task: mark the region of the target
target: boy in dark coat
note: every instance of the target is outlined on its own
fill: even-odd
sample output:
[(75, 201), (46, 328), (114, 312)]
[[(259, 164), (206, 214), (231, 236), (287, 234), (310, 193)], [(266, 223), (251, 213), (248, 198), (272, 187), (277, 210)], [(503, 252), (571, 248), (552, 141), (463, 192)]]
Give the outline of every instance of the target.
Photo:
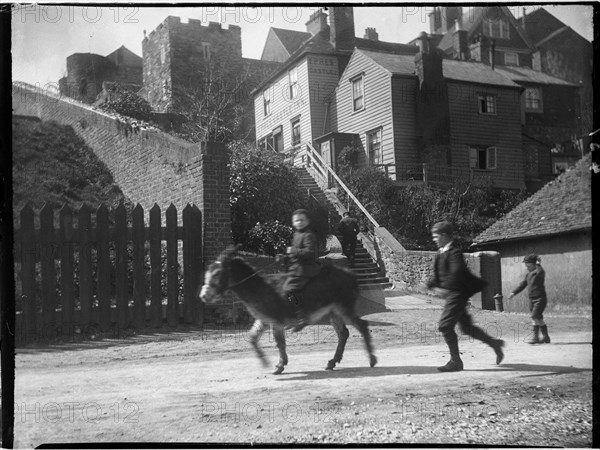
[[(532, 321), (533, 333), (533, 338), (527, 342), (530, 344), (547, 343), (551, 342), (548, 333), (547, 326), (543, 318), (543, 313), (547, 304), (547, 298), (545, 288), (545, 272), (541, 265), (541, 259), (535, 254), (528, 254), (523, 261), (528, 271), (524, 279), (513, 291), (508, 297), (509, 300), (526, 288), (528, 288), (528, 296), (530, 300), (530, 309)], [(542, 339), (539, 338), (539, 331), (542, 331)]]
[(294, 302), (296, 309), (296, 313), (299, 319), (297, 324), (293, 331), (300, 331), (306, 324), (306, 316), (300, 304), (298, 293), (302, 290), (309, 280), (319, 272), (320, 266), (317, 260), (317, 239), (315, 233), (309, 228), (310, 222), (307, 211), (303, 209), (295, 210), (292, 217), (292, 224), (296, 231), (293, 237), (291, 246), (288, 247), (286, 254), (288, 262), (288, 275), (283, 288), (290, 301)]
[(439, 321), (438, 328), (449, 348), (450, 354), (450, 361), (445, 365), (437, 368), (443, 372), (463, 371), (463, 363), (460, 357), (458, 342), (458, 337), (454, 329), (458, 322), (462, 332), (491, 346), (496, 354), (496, 363), (500, 364), (504, 356), (502, 349), (504, 341), (499, 339), (495, 339), (473, 324), (472, 319), (466, 308), (470, 296), (483, 289), (485, 282), (473, 275), (466, 266), (462, 251), (452, 243), (453, 229), (451, 223), (443, 221), (435, 224), (431, 230), (433, 239), (439, 249), (434, 259), (433, 276), (427, 284), (428, 288), (438, 287), (444, 290), (445, 303), (443, 311)]
[(338, 226), (338, 231), (342, 237), (342, 252), (348, 259), (349, 265), (353, 266), (354, 262), (355, 252), (357, 240), (357, 236), (360, 231), (357, 220), (350, 216), (349, 212), (344, 212), (343, 217)]

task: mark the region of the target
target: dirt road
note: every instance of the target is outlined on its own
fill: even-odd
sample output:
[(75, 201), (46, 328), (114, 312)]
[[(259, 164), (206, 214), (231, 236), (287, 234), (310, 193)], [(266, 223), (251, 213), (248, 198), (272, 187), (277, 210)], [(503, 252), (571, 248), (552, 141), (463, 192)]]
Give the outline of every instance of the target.
[(263, 368), (250, 350), (245, 331), (228, 329), (207, 331), (185, 330), (178, 332), (99, 339), (40, 347), (35, 346), (18, 350), (15, 395), (15, 445), (19, 448), (54, 442), (126, 442), (341, 443), (434, 443), (585, 446), (592, 445), (592, 355), (590, 318), (550, 318), (554, 325), (553, 344), (532, 346), (525, 343), (527, 316), (481, 312), (475, 320), (507, 341), (505, 362), (497, 367), (492, 349), (462, 337), (461, 349), (466, 371), (442, 374), (435, 369), (447, 360), (446, 348), (433, 328), (438, 311), (404, 311), (373, 314), (366, 317), (370, 322), (379, 364), (371, 369), (356, 330), (352, 332), (344, 359), (335, 371), (322, 370), (334, 350), (334, 336), (329, 326), (310, 326), (298, 335), (288, 335), (290, 362), (282, 376), (269, 374), (278, 354), (268, 333), (261, 342), (271, 357), (271, 367)]

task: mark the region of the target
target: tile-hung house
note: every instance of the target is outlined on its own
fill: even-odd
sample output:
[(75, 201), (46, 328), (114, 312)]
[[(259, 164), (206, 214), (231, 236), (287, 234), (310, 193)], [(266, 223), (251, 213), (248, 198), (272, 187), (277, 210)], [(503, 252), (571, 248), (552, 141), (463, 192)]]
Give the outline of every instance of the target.
[[(368, 50), (355, 50), (339, 82), (332, 100), (331, 115), (332, 129), (339, 133), (354, 133), (363, 151), (362, 164), (376, 165), (401, 184), (412, 179), (430, 183), (451, 182), (458, 178), (490, 182), (500, 188), (520, 189), (525, 187), (523, 173), (520, 99), (522, 87), (485, 64), (445, 59), (432, 47), (430, 40), (424, 32), (418, 41), (421, 51), (415, 55), (398, 55)], [(322, 143), (337, 136), (335, 132), (316, 140)], [(334, 149), (335, 154), (340, 151), (339, 147)]]
[(397, 53), (402, 52), (414, 54), (417, 50), (415, 46), (383, 42), (379, 41), (375, 29), (368, 29), (365, 38), (355, 38), (353, 9), (349, 7), (329, 7), (329, 18), (321, 9), (312, 15), (307, 24), (307, 33), (287, 30), (271, 29), (263, 51), (262, 59), (274, 61), (283, 61), (281, 68), (265, 80), (253, 91), (255, 110), (256, 138), (258, 144), (275, 150), (293, 155), (296, 161), (302, 161), (305, 149), (303, 142), (313, 142), (315, 138), (326, 133), (331, 126), (326, 120), (329, 116), (330, 97), (355, 47), (383, 49)]
[[(487, 250), (500, 252), (501, 258), (502, 292), (505, 297), (518, 285), (525, 275), (525, 267), (522, 261), (524, 256), (531, 253), (540, 254), (546, 274), (545, 284), (549, 302), (548, 309), (555, 310), (571, 307), (591, 307), (592, 289), (592, 244), (591, 157), (588, 153), (572, 168), (560, 175), (514, 209), (475, 238), (473, 246), (474, 250)], [(509, 311), (528, 311), (528, 302), (526, 293), (522, 293), (509, 302), (504, 302), (505, 309)]]
[(578, 134), (585, 134), (592, 130), (593, 124), (593, 81), (592, 77), (593, 65), (593, 45), (567, 25), (542, 8), (538, 8), (528, 13), (524, 12), (519, 22), (532, 44), (532, 68), (567, 81), (580, 85), (581, 111), (582, 118)]
[(570, 153), (562, 152), (558, 154), (553, 150), (565, 140), (577, 135), (578, 127), (579, 95), (580, 86), (544, 73), (524, 67), (496, 66), (495, 70), (523, 87), (523, 91), (521, 95), (521, 114), (525, 179), (529, 191), (536, 191), (563, 170), (564, 163), (568, 166), (580, 159), (582, 155), (582, 150)]

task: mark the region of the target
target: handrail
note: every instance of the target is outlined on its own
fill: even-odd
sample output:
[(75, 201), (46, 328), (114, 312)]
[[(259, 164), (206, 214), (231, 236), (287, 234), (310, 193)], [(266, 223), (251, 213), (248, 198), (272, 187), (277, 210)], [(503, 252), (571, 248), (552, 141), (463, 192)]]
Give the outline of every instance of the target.
[(321, 165), (327, 169), (327, 170), (346, 193), (354, 202), (356, 205), (365, 215), (373, 225), (376, 229), (380, 227), (378, 223), (370, 214), (360, 202), (352, 193), (335, 172), (328, 164), (326, 164), (322, 158), (314, 148), (309, 141), (305, 143), (307, 147), (309, 156), (314, 157)]

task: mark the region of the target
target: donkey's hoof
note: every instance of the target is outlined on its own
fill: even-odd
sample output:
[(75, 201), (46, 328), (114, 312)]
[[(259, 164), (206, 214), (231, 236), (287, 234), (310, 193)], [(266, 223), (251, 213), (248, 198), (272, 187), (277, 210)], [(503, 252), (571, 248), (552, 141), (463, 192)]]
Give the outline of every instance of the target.
[(378, 362), (376, 357), (373, 355), (371, 355), (370, 358), (370, 367), (374, 367), (377, 363)]
[(281, 374), (284, 370), (284, 366), (282, 365), (276, 365), (275, 368), (274, 372), (273, 370), (273, 375), (277, 375)]
[(333, 360), (330, 360), (327, 365), (325, 369), (326, 370), (333, 370), (335, 368), (336, 364), (337, 363)]

